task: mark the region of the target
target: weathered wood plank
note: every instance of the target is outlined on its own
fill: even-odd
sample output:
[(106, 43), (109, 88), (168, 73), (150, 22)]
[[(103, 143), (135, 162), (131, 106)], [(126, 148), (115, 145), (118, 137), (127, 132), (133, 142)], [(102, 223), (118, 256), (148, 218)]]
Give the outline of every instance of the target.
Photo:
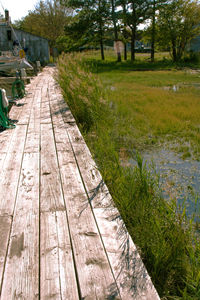
[[(93, 215), (87, 199), (81, 179), (69, 141), (65, 126), (62, 117), (63, 112), (60, 108), (58, 104), (59, 99), (57, 97), (52, 97), (52, 93), (50, 89), (50, 100), (53, 123), (56, 145), (58, 152), (58, 156), (62, 179), (64, 193), (67, 209), (75, 260), (77, 267), (77, 273), (80, 286), (81, 297), (85, 299), (109, 299), (109, 297), (115, 299), (120, 299), (119, 296), (117, 287), (111, 271), (110, 266), (105, 253), (103, 247)], [(56, 136), (59, 136), (62, 135), (65, 142), (60, 147), (60, 139)]]
[(4, 266), (6, 258), (8, 245), (9, 238), (11, 225), (11, 221), (12, 221), (11, 217), (0, 216), (0, 290), (1, 292), (1, 288), (3, 276)]
[(0, 170), (2, 170), (3, 166), (7, 153), (5, 152), (0, 152)]
[(59, 266), (58, 241), (56, 223), (56, 219), (55, 212), (42, 212), (41, 217), (41, 250), (40, 255), (41, 265), (40, 274), (41, 282), (40, 291), (41, 299), (61, 299), (60, 288), (60, 279)]
[(69, 224), (74, 252), (75, 260), (77, 267), (77, 272), (80, 285), (81, 295), (82, 299), (110, 299), (120, 299), (119, 296), (117, 287), (111, 271), (109, 263), (107, 259), (95, 221), (83, 187), (81, 179), (72, 151), (58, 152), (59, 162), (65, 199), (68, 213)]
[(17, 125), (24, 125), (29, 123), (30, 116), (32, 108), (34, 101), (35, 95), (35, 94), (31, 96), (33, 97), (26, 97), (25, 99), (26, 101), (24, 102), (22, 107), (21, 108), (20, 114), (18, 118), (19, 118)]
[(59, 254), (60, 282), (61, 294), (62, 298), (61, 299), (77, 300), (79, 299), (78, 290), (78, 284), (76, 279), (74, 262), (73, 259), (72, 250), (72, 246), (69, 234), (68, 222), (66, 214), (66, 211), (57, 211), (56, 213), (57, 227), (57, 232), (59, 244), (59, 249), (58, 247)]
[(32, 107), (31, 113), (29, 121), (28, 130), (27, 134), (25, 147), (24, 152), (28, 152), (32, 153), (35, 152), (39, 152), (40, 140), (40, 112), (41, 94), (41, 90), (36, 90), (35, 93), (34, 99), (34, 103)]
[(25, 153), (23, 160), (22, 169), (16, 202), (8, 254), (5, 269), (4, 279), (3, 281), (1, 298), (2, 300), (13, 299), (39, 299), (39, 253), (38, 248), (39, 250), (39, 153)]
[[(40, 83), (40, 79), (38, 76), (34, 78), (30, 87), (28, 88), (26, 88), (27, 93), (23, 99), (17, 101), (17, 105), (19, 105), (20, 111), (18, 118), (19, 122), (16, 124), (27, 124), (29, 121), (30, 116), (33, 104), (35, 101), (35, 97), (37, 97), (37, 91), (41, 91)], [(13, 114), (13, 110), (11, 110), (11, 114)], [(16, 109), (16, 105), (14, 108)]]
[(64, 122), (71, 122), (71, 123), (75, 122), (75, 120), (72, 114), (63, 97), (60, 92), (60, 88), (55, 84), (55, 81), (53, 81), (49, 83), (49, 97), (51, 102), (52, 108), (52, 115), (56, 114), (57, 116), (58, 114), (58, 118), (62, 118)]
[(82, 137), (76, 125), (72, 126), (68, 125), (68, 131), (76, 157), (92, 207), (105, 248), (112, 267), (112, 269), (119, 287), (122, 299), (133, 299), (137, 300), (142, 299), (160, 299), (143, 264), (136, 248), (127, 231), (123, 222), (120, 217), (118, 210), (115, 208), (108, 190), (102, 179), (97, 167), (92, 158), (89, 150), (86, 144), (82, 142)]
[[(49, 104), (49, 100), (48, 96), (49, 98), (48, 89), (48, 82), (44, 84), (42, 90), (42, 95), (41, 112), (41, 123), (45, 124), (46, 122), (46, 124), (51, 123), (51, 117)], [(50, 80), (49, 79), (49, 74), (46, 79)]]
[(52, 127), (52, 124), (41, 124), (41, 202), (40, 204), (41, 212), (61, 210), (65, 210), (65, 208), (63, 200), (59, 174), (57, 162), (56, 152), (54, 142)]
[[(4, 138), (1, 138), (1, 151), (6, 151), (6, 153), (1, 152), (1, 169), (2, 171), (0, 175), (0, 186), (1, 190), (0, 213), (7, 215), (12, 215), (14, 211), (16, 195), (18, 187), (18, 179), (20, 175), (21, 164), (23, 153), (24, 145), (26, 137), (27, 126), (18, 126), (12, 130), (7, 130), (3, 132)], [(0, 216), (1, 224), (1, 231), (4, 230), (1, 233), (1, 251), (0, 276), (1, 284), (3, 281), (2, 274), (5, 261), (6, 257), (6, 253), (8, 245), (8, 237), (10, 232), (12, 221), (12, 217), (4, 217)], [(17, 105), (19, 106), (13, 106), (12, 111), (11, 109), (10, 117), (17, 120), (20, 116), (22, 112), (22, 108), (21, 106), (26, 104), (26, 101), (31, 99), (32, 95), (27, 95), (24, 99), (18, 100)], [(8, 299), (6, 295), (6, 299)]]
[(12, 215), (15, 203), (15, 199), (17, 190), (19, 177), (21, 168), (21, 164), (24, 147), (25, 140), (27, 128), (27, 126), (19, 126), (15, 128), (14, 135), (4, 162), (2, 171), (0, 169), (0, 192), (1, 190), (0, 197), (0, 215)]
[[(1, 132), (0, 133), (0, 153), (5, 152), (7, 152), (10, 146), (10, 144), (13, 138), (15, 130), (15, 128), (11, 129), (7, 129)], [(9, 118), (11, 118), (13, 120), (18, 121), (21, 111), (21, 107), (18, 107), (14, 106), (11, 110), (10, 115), (9, 113)]]
[(14, 129), (9, 129), (11, 130), (5, 130), (1, 132), (0, 133), (0, 153), (4, 153), (8, 151), (9, 146), (14, 133)]
[(41, 124), (41, 189), (40, 200), (41, 222), (41, 299), (53, 298), (54, 299), (69, 299), (74, 300), (79, 299), (75, 274), (70, 238), (68, 229), (66, 213), (61, 184), (53, 133), (51, 124)]
[(54, 132), (55, 137), (56, 147), (58, 151), (64, 151), (69, 148), (69, 142), (67, 134), (66, 129), (67, 128), (63, 121), (62, 116), (62, 115), (60, 112), (58, 105), (52, 104), (51, 100), (50, 98), (50, 103), (51, 111), (52, 121)]

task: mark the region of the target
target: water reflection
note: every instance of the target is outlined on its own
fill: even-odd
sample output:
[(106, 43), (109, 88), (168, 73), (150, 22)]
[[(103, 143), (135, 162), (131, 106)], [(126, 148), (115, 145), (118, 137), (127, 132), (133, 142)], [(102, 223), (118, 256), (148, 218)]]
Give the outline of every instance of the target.
[[(195, 208), (195, 197), (198, 193), (200, 196), (200, 162), (193, 160), (190, 158), (185, 160), (181, 159), (178, 155), (172, 151), (165, 149), (159, 149), (152, 151), (147, 151), (142, 154), (143, 158), (146, 163), (147, 167), (151, 167), (153, 162), (155, 166), (156, 173), (160, 174), (160, 182), (163, 195), (166, 199), (173, 198), (177, 198), (179, 204), (183, 203), (184, 199), (187, 209), (187, 214), (190, 215), (194, 212)], [(130, 164), (137, 164), (132, 159)], [(200, 210), (200, 204), (198, 201), (197, 205)]]

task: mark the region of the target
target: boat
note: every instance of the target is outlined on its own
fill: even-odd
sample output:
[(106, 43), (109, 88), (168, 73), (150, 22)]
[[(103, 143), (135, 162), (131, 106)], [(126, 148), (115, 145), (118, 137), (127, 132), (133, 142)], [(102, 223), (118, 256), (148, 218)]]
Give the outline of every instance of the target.
[(0, 56), (0, 72), (6, 72), (14, 70), (29, 69), (33, 69), (33, 68), (26, 59), (27, 58), (22, 58), (14, 56)]
[(15, 39), (13, 42), (12, 50), (8, 51), (1, 51), (1, 48), (0, 51), (0, 72), (5, 72), (3, 73), (9, 72), (13, 70), (29, 69), (33, 69), (33, 68), (29, 62), (27, 61), (25, 52), (20, 43), (12, 26), (10, 19), (8, 10), (5, 10), (5, 20), (1, 21), (1, 25), (3, 26), (5, 25), (9, 26), (14, 35)]

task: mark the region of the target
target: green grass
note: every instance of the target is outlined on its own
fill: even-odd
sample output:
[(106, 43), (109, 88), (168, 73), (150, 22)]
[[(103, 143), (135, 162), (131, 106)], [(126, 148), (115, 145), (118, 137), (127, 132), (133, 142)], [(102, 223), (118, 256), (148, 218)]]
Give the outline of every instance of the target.
[[(198, 160), (200, 149), (200, 129), (199, 125), (200, 105), (199, 96), (200, 98), (200, 86), (199, 73), (193, 73), (188, 69), (177, 70), (177, 66), (173, 65), (172, 70), (166, 70), (165, 62), (159, 60), (154, 64), (146, 62), (148, 66), (154, 66), (154, 71), (135, 71), (137, 65), (140, 61), (135, 63), (129, 62), (116, 63), (114, 60), (110, 62), (109, 60), (104, 62), (88, 58), (92, 71), (98, 75), (106, 91), (108, 100), (120, 119), (116, 126), (116, 133), (119, 137), (126, 135), (127, 145), (125, 146), (141, 150), (145, 147), (153, 145), (161, 140), (166, 139), (180, 143), (187, 143), (189, 140), (191, 144), (191, 151)], [(177, 92), (172, 91), (172, 86), (180, 86)], [(169, 60), (168, 64), (173, 64)], [(143, 64), (141, 69), (143, 70)]]
[[(163, 90), (162, 86), (172, 85), (185, 80), (198, 82), (198, 77), (183, 71), (148, 71), (143, 72), (131, 71), (115, 62), (116, 68), (109, 69), (106, 62), (94, 61), (94, 53), (92, 59), (88, 55), (70, 55), (60, 57), (58, 65), (59, 69), (59, 81), (66, 99), (78, 123), (94, 157), (116, 205), (141, 255), (147, 269), (162, 299), (200, 299), (200, 250), (199, 237), (196, 233), (192, 220), (187, 219), (184, 207), (178, 207), (178, 198), (167, 202), (162, 197), (159, 186), (159, 179), (153, 170), (148, 170), (136, 150), (133, 154), (132, 149), (138, 150), (148, 146), (156, 145), (159, 140), (168, 136), (170, 140), (179, 137), (192, 140), (198, 151), (196, 126), (198, 125), (199, 106), (198, 101), (198, 91), (192, 89), (179, 91), (175, 94), (170, 91)], [(121, 161), (133, 155), (137, 162), (136, 168), (124, 166)], [(188, 148), (182, 148), (182, 152), (187, 156)], [(89, 68), (97, 73), (98, 77), (89, 72)]]

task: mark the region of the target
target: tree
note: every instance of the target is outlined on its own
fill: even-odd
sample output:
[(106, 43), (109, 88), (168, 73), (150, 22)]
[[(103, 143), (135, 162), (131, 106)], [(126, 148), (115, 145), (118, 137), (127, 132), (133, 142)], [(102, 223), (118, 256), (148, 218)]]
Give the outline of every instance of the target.
[(164, 4), (168, 1), (166, 0), (149, 0), (149, 15), (151, 23), (148, 30), (146, 31), (148, 32), (150, 36), (151, 48), (151, 62), (155, 61), (154, 60), (155, 52), (156, 32), (156, 21), (158, 14), (159, 16), (159, 10), (163, 7), (164, 9)]
[(135, 59), (135, 48), (136, 34), (138, 25), (139, 25), (145, 21), (148, 17), (148, 8), (149, 10), (148, 1), (146, 0), (128, 0), (128, 5), (126, 21), (127, 19), (127, 25), (130, 27), (131, 31), (131, 60), (134, 61)]
[(65, 28), (65, 33), (68, 38), (72, 40), (73, 47), (78, 48), (85, 45), (93, 45), (99, 43), (101, 51), (101, 57), (103, 61), (105, 57), (104, 54), (104, 48), (103, 46), (105, 38), (105, 33), (107, 26), (109, 22), (109, 2), (106, 0), (85, 0), (87, 1), (79, 0), (70, 0), (66, 2), (67, 6), (75, 9), (76, 14), (71, 20), (71, 21)]
[(169, 46), (172, 57), (174, 61), (179, 61), (182, 57), (186, 47), (190, 40), (192, 39), (200, 33), (200, 6), (197, 0), (192, 1), (190, 0), (172, 0), (167, 3), (160, 9), (158, 18), (159, 34), (160, 41), (164, 44)]
[(67, 8), (60, 3), (60, 0), (44, 0), (38, 2), (34, 10), (29, 12), (29, 14), (24, 18), (16, 23), (15, 25), (18, 28), (26, 31), (49, 39), (50, 47), (56, 47), (56, 41), (59, 36), (63, 35), (65, 26), (69, 21), (71, 17), (72, 13), (71, 9)]

